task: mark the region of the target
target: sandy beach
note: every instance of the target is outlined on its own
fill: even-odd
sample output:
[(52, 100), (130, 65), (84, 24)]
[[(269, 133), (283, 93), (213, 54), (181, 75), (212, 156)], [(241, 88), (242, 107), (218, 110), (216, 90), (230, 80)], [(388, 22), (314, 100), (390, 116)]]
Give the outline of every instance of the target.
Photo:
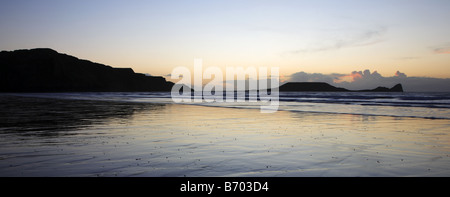
[(2, 96), (0, 138), (0, 176), (6, 177), (27, 176), (47, 176), (94, 177), (99, 176), (114, 177), (143, 176), (147, 177), (262, 176), (276, 177), (341, 176), (450, 176), (450, 121), (446, 119), (433, 119), (381, 116), (281, 111), (269, 114), (263, 114), (257, 109), (240, 109), (186, 105), (96, 101), (66, 100)]

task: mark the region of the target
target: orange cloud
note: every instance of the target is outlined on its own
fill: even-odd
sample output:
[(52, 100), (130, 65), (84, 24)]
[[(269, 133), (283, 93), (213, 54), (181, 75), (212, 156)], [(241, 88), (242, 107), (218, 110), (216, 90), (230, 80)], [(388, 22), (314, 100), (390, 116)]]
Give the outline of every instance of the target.
[(333, 80), (336, 83), (340, 83), (345, 81), (348, 82), (354, 82), (356, 80), (363, 78), (362, 72), (360, 70), (359, 72), (353, 71), (351, 74), (347, 75), (341, 76)]
[(437, 54), (450, 54), (450, 47), (446, 47), (448, 48), (438, 48), (434, 49), (434, 53)]
[(441, 51), (435, 53), (439, 54), (450, 54), (450, 50), (446, 51)]
[(400, 71), (397, 71), (394, 76), (399, 77), (407, 77), (405, 73), (401, 73)]
[(352, 74), (350, 75), (353, 79), (354, 82), (357, 78), (358, 79), (362, 78), (362, 74), (359, 72), (352, 72)]

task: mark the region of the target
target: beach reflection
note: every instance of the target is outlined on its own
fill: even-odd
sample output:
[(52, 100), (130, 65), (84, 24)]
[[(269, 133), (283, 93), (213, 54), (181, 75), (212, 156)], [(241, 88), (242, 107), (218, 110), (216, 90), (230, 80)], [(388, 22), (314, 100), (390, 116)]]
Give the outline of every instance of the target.
[(71, 100), (24, 97), (4, 96), (0, 96), (0, 132), (25, 136), (50, 137), (55, 137), (63, 135), (73, 135), (77, 133), (76, 131), (97, 125), (108, 124), (111, 122), (125, 123), (129, 121), (135, 113), (152, 110), (159, 110), (165, 106), (161, 104), (122, 103), (103, 101)]
[(384, 116), (368, 116), (340, 114), (279, 111), (271, 114), (263, 114), (257, 109), (241, 109), (171, 104), (164, 105), (97, 101), (44, 100), (29, 100), (20, 105), (28, 111), (17, 111), (13, 102), (4, 102), (5, 107), (2, 115), (0, 148), (0, 175), (5, 176), (260, 176), (450, 176), (450, 146), (449, 121), (417, 118), (400, 118)]

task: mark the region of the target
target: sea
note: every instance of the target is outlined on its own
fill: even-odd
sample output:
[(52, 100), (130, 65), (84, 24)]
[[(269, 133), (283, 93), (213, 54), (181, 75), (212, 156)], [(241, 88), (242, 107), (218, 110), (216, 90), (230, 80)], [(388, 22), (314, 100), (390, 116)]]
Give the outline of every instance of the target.
[[(309, 112), (340, 114), (369, 115), (381, 116), (404, 117), (435, 119), (450, 119), (450, 93), (446, 92), (280, 92), (278, 99), (278, 106), (277, 110), (284, 111)], [(175, 103), (172, 98), (170, 92), (84, 92), (80, 93), (16, 93), (2, 94), (13, 96), (41, 98), (51, 98), (75, 100), (110, 101), (138, 103), (153, 103), (166, 104)], [(218, 102), (194, 102), (195, 96), (187, 96), (193, 99), (189, 102), (182, 102), (177, 104), (184, 104), (206, 106), (251, 109), (259, 109), (261, 105), (268, 104), (263, 101), (250, 102), (248, 91), (243, 98), (236, 98), (236, 93), (234, 102), (229, 102), (225, 100), (227, 95), (223, 94), (223, 100)]]

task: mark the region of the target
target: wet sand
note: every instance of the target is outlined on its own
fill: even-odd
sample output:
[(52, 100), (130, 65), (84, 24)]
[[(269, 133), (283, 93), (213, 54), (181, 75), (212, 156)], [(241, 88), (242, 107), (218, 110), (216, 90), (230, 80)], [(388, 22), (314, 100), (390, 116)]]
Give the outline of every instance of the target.
[(171, 104), (154, 104), (96, 101), (79, 101), (14, 97), (2, 97), (0, 113), (0, 176), (110, 176), (114, 177), (141, 176), (149, 177), (242, 176), (287, 176), (291, 177), (316, 176), (450, 176), (450, 120), (378, 116), (280, 111), (270, 114), (262, 114), (258, 109), (240, 109)]

